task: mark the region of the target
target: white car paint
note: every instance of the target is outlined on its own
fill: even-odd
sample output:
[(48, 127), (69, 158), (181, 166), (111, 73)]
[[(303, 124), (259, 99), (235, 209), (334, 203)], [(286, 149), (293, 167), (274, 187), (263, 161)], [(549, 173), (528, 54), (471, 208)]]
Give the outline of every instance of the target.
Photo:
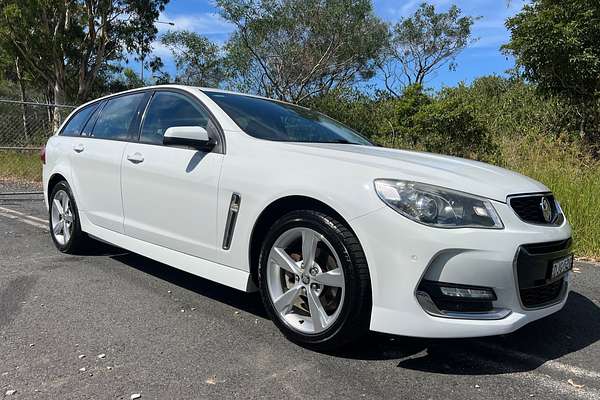
[[(338, 212), (357, 235), (368, 261), (373, 297), (371, 329), (380, 332), (426, 337), (458, 337), (481, 336), (511, 332), (527, 323), (563, 308), (566, 296), (558, 304), (535, 310), (525, 310), (520, 303), (515, 278), (514, 261), (517, 248), (523, 244), (564, 240), (572, 235), (566, 219), (561, 226), (540, 226), (521, 221), (507, 204), (507, 196), (515, 194), (550, 192), (544, 185), (522, 175), (483, 163), (439, 155), (358, 145), (290, 143), (261, 140), (248, 135), (200, 89), (181, 86), (161, 86), (185, 91), (203, 103), (220, 123), (225, 136), (226, 154), (211, 152), (203, 154), (188, 149), (78, 137), (53, 136), (47, 143), (43, 176), (46, 201), (49, 179), (60, 173), (71, 186), (78, 203), (82, 230), (93, 236), (175, 267), (244, 291), (256, 290), (252, 282), (249, 249), (253, 228), (261, 213), (273, 202), (288, 196), (306, 196), (326, 204)], [(380, 178), (408, 180), (454, 189), (490, 199), (504, 224), (505, 229), (493, 230), (469, 228), (441, 229), (418, 224), (400, 215), (384, 204), (374, 190), (373, 181)], [(429, 315), (417, 301), (415, 289), (423, 277), (449, 282), (462, 282), (494, 288), (498, 297), (493, 307), (511, 310), (510, 315), (498, 320), (447, 318)], [(242, 201), (231, 245), (227, 251), (221, 247), (232, 193), (240, 193)], [(143, 157), (142, 163), (128, 162), (128, 156)], [(80, 154), (73, 149), (80, 144), (86, 149)]]
[[(77, 199), (80, 212), (85, 213), (92, 224), (118, 232), (123, 233), (123, 206), (121, 196), (121, 184), (120, 180), (121, 162), (127, 143), (120, 141), (102, 140), (86, 137), (70, 137), (66, 140), (72, 144), (72, 148), (67, 154), (74, 153), (70, 159), (71, 169), (77, 173), (72, 174), (73, 179), (72, 186), (77, 188)], [(82, 153), (77, 153), (80, 149)]]
[[(123, 155), (121, 174), (124, 231), (126, 235), (190, 255), (211, 260), (215, 257), (216, 248), (218, 183), (224, 156), (213, 152), (202, 153), (192, 149), (171, 147), (129, 142)], [(127, 161), (127, 157), (134, 154), (143, 155), (143, 163), (135, 164)]]

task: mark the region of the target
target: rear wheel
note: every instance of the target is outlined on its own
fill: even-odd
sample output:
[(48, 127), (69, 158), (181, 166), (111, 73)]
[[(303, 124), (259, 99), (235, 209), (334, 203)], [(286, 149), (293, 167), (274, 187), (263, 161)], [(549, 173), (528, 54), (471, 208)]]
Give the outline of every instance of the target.
[(371, 305), (370, 281), (365, 257), (357, 238), (343, 223), (323, 213), (308, 210), (290, 212), (275, 223), (264, 241), (259, 261), (259, 282), (263, 301), (271, 318), (282, 332), (294, 342), (325, 350), (341, 346), (359, 337), (368, 330)]
[(67, 181), (61, 181), (54, 186), (49, 197), (49, 225), (52, 238), (55, 245), (61, 252), (72, 254), (83, 251), (89, 239), (85, 233), (81, 231), (80, 223), (78, 213), (77, 206)]

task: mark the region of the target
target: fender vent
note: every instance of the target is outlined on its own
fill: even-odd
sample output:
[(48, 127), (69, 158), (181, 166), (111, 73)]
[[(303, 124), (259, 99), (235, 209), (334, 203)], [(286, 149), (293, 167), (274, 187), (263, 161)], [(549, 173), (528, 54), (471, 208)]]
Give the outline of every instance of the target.
[(240, 207), (241, 201), (241, 195), (237, 193), (233, 193), (231, 197), (227, 219), (225, 227), (223, 242), (222, 247), (225, 250), (229, 250), (233, 237), (236, 222)]

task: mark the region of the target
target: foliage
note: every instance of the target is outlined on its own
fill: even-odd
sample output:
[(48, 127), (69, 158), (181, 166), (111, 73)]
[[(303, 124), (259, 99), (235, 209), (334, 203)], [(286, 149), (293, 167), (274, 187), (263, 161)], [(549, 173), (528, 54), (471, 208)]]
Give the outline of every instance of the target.
[(142, 87), (146, 84), (141, 78), (141, 76), (139, 76), (130, 68), (124, 68), (122, 72), (122, 78), (120, 75), (117, 79), (117, 82), (121, 82), (123, 84), (124, 90), (132, 89)]
[(540, 93), (563, 96), (575, 105), (581, 114), (580, 119), (581, 134), (586, 137), (588, 144), (600, 145), (600, 109), (599, 105), (600, 93), (600, 7), (599, 1), (579, 0), (564, 1), (554, 0), (535, 0), (530, 4), (525, 5), (520, 13), (506, 21), (506, 26), (511, 30), (511, 41), (502, 48), (515, 57), (517, 64), (521, 67), (526, 78), (536, 83)]
[[(80, 103), (87, 99), (100, 72), (111, 61), (120, 59), (124, 51), (144, 50), (154, 38), (156, 33), (154, 22), (168, 0), (75, 0), (66, 2), (62, 0), (0, 0), (0, 43), (12, 56), (22, 58), (24, 69), (38, 80), (42, 82), (55, 103), (63, 103), (70, 97)], [(76, 81), (76, 86), (70, 84)]]
[(416, 145), (419, 140), (409, 140), (410, 132), (413, 126), (413, 117), (422, 107), (431, 103), (432, 99), (423, 89), (419, 84), (405, 87), (400, 97), (392, 97), (383, 93), (376, 99), (375, 104), (376, 108), (374, 112), (376, 116), (378, 123), (376, 127), (376, 141), (384, 146), (399, 147), (408, 147)]
[(304, 106), (317, 110), (351, 127), (358, 132), (369, 138), (371, 138), (376, 131), (377, 117), (375, 113), (376, 107), (374, 101), (369, 97), (363, 93), (355, 89), (349, 88), (340, 88), (331, 91), (321, 96), (311, 97), (303, 102)]
[(470, 43), (474, 41), (471, 37), (471, 28), (476, 18), (468, 16), (462, 16), (461, 11), (456, 5), (452, 5), (448, 11), (437, 13), (434, 6), (423, 2), (413, 16), (402, 19), (392, 27), (390, 34), (390, 43), (379, 63), (387, 90), (396, 97), (400, 96), (399, 86), (418, 84), (423, 85), (426, 77), (447, 64), (451, 70), (456, 68), (455, 57)]
[(374, 72), (373, 59), (378, 56), (384, 44), (387, 33), (386, 25), (374, 15), (371, 0), (292, 0), (284, 1), (262, 0), (216, 0), (224, 18), (233, 23), (237, 28), (227, 44), (228, 64), (236, 79), (235, 86), (272, 97), (298, 103), (314, 95), (322, 95), (335, 88), (345, 87), (359, 80), (371, 77)]
[(471, 98), (455, 90), (447, 89), (437, 95), (429, 95), (418, 85), (406, 87), (400, 97), (391, 97), (384, 94), (374, 99), (368, 97), (358, 92), (349, 90), (333, 92), (325, 96), (311, 100), (308, 105), (345, 123), (377, 143), (389, 147), (399, 147), (485, 160), (494, 160), (497, 156), (497, 150), (487, 126), (477, 118), (475, 106), (471, 102)]
[(476, 118), (473, 105), (467, 96), (461, 96), (450, 88), (441, 93), (437, 99), (419, 109), (412, 119), (412, 125), (407, 138), (412, 146), (425, 151), (475, 159), (493, 160), (496, 155), (496, 151), (487, 126)]
[(196, 33), (184, 30), (182, 31), (169, 32), (161, 37), (161, 43), (169, 48), (173, 55), (178, 72), (175, 81), (183, 84), (197, 86), (218, 87), (225, 77), (225, 73), (219, 47), (208, 39)]

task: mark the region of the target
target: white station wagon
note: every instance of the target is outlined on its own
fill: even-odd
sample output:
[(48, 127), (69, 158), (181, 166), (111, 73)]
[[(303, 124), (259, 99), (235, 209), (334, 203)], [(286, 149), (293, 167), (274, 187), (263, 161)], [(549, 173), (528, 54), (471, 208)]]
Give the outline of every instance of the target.
[(168, 85), (134, 90), (95, 100), (76, 109), (45, 146), (43, 179), (52, 238), (60, 252), (80, 253), (96, 238), (204, 278), (247, 292), (259, 289), (270, 318), (290, 340), (322, 350), (346, 344), (368, 331), (422, 337), (473, 337), (508, 333), (564, 307), (572, 274), (571, 229), (557, 201), (544, 185), (519, 174), (479, 162), (445, 156), (377, 147), (359, 134), (320, 113), (280, 101), (218, 90)]

